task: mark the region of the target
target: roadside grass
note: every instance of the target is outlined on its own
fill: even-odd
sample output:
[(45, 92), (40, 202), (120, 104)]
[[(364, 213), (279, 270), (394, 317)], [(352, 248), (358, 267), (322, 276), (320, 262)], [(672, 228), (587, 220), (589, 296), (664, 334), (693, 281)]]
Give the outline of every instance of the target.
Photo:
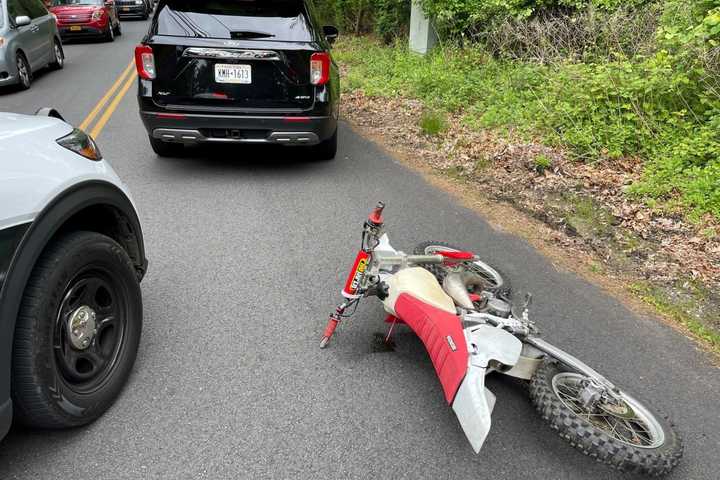
[(552, 166), (552, 160), (548, 156), (544, 154), (539, 154), (541, 155), (536, 156), (534, 160), (536, 170), (540, 173), (551, 168)]
[(702, 340), (716, 353), (720, 353), (720, 334), (706, 326), (708, 322), (720, 326), (720, 315), (717, 311), (704, 314), (709, 317), (702, 322), (697, 319), (697, 313), (693, 313), (698, 302), (704, 295), (701, 289), (694, 290), (690, 297), (685, 299), (677, 299), (666, 289), (655, 286), (646, 281), (633, 283), (630, 287), (631, 292), (683, 326), (694, 335)]
[(436, 111), (429, 110), (424, 112), (419, 123), (422, 133), (429, 136), (435, 136), (443, 132), (447, 127), (446, 121), (443, 115)]
[[(460, 113), (466, 126), (477, 129), (490, 129), (529, 140), (540, 139), (545, 145), (565, 148), (577, 161), (600, 162), (626, 156), (636, 156), (644, 160), (644, 177), (628, 189), (628, 193), (661, 210), (681, 214), (693, 221), (707, 214), (720, 218), (720, 114), (720, 80), (698, 69), (683, 69), (676, 58), (664, 51), (645, 58), (618, 60), (599, 63), (557, 63), (552, 65), (501, 59), (489, 55), (481, 48), (444, 47), (425, 57), (410, 52), (403, 43), (386, 46), (368, 37), (346, 37), (337, 44), (336, 56), (347, 72), (344, 88), (350, 90), (361, 89), (366, 95), (384, 97), (404, 96), (422, 101), (428, 111)], [(537, 168), (545, 168), (542, 160)]]

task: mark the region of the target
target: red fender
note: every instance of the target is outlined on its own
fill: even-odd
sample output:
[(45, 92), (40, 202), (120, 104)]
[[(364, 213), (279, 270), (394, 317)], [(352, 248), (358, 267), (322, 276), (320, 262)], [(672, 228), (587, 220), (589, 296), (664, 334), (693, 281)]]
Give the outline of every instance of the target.
[(402, 293), (398, 298), (394, 306), (397, 317), (405, 323), (415, 332), (425, 345), (441, 383), (448, 403), (452, 404), (459, 387), (465, 376), (468, 366), (468, 350), (461, 323), (458, 316), (437, 308), (422, 301), (407, 293)]

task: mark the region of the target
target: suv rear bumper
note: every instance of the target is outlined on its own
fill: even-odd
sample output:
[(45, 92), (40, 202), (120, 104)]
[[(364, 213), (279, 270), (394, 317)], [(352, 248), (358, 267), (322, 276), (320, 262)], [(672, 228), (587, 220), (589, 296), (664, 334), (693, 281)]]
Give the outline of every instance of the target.
[(117, 12), (119, 17), (138, 16), (142, 16), (146, 15), (146, 7), (143, 3), (143, 5), (118, 5)]
[(337, 127), (337, 119), (333, 116), (240, 116), (197, 114), (182, 114), (141, 111), (140, 115), (148, 132), (152, 137), (168, 142), (188, 144), (207, 143), (260, 143), (290, 145), (314, 145), (332, 137)]

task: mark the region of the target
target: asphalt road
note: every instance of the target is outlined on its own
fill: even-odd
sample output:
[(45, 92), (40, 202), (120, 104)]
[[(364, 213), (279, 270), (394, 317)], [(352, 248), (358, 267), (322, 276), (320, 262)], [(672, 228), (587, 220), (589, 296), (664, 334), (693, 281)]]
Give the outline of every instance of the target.
[[(492, 431), (480, 456), (472, 451), (443, 396), (431, 364), (417, 338), (401, 330), (395, 352), (377, 352), (373, 347), (373, 333), (384, 330), (383, 313), (377, 301), (364, 303), (353, 321), (344, 324), (329, 350), (318, 350), (319, 338), (359, 243), (362, 222), (377, 199), (387, 201), (387, 223), (394, 246), (408, 251), (422, 240), (446, 240), (475, 249), (510, 275), (517, 289), (535, 293), (534, 316), (549, 338), (672, 416), (686, 440), (686, 457), (671, 479), (718, 479), (720, 371), (690, 341), (655, 319), (638, 317), (597, 288), (571, 274), (556, 271), (550, 262), (521, 239), (494, 231), (481, 217), (459, 205), (342, 124), (340, 154), (335, 162), (315, 162), (284, 149), (240, 148), (196, 151), (180, 159), (159, 159), (150, 150), (131, 89), (98, 138), (102, 151), (134, 193), (144, 226), (150, 270), (143, 284), (145, 308), (144, 337), (134, 373), (123, 395), (109, 412), (93, 425), (73, 431), (40, 432), (15, 429), (0, 445), (0, 479), (219, 479), (264, 478), (593, 479), (625, 478), (579, 454), (558, 437), (537, 417), (522, 386), (502, 378), (487, 381), (498, 398)], [(66, 70), (40, 75), (30, 92), (0, 92), (0, 110), (30, 113), (47, 104), (59, 108), (69, 121), (79, 124), (128, 63), (147, 22), (124, 22), (125, 34), (114, 43), (68, 44)]]

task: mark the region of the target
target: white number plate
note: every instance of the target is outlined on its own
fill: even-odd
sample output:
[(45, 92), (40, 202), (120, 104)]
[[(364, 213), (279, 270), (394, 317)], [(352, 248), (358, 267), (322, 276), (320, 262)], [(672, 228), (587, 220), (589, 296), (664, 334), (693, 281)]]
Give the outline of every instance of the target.
[(252, 71), (250, 65), (222, 64), (215, 64), (215, 81), (218, 83), (241, 84), (252, 84)]

